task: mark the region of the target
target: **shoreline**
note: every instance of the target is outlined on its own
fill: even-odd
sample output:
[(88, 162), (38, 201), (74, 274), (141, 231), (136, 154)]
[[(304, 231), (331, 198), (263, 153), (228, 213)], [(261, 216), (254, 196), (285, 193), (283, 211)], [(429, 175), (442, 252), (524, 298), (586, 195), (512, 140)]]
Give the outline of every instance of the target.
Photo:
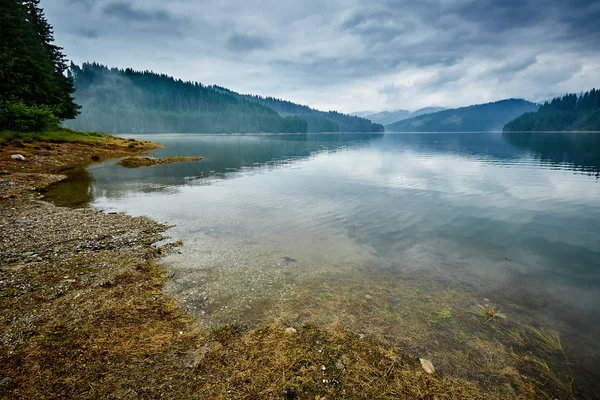
[[(166, 226), (146, 218), (106, 213), (89, 207), (77, 209), (65, 208), (40, 200), (39, 191), (62, 178), (60, 171), (93, 163), (91, 156), (98, 153), (98, 144), (72, 143), (67, 145), (33, 141), (22, 147), (4, 147), (0, 157), (0, 170), (8, 172), (0, 176), (0, 224), (4, 239), (0, 240), (0, 297), (2, 349), (0, 363), (7, 367), (0, 377), (0, 398), (29, 398), (81, 397), (90, 398), (194, 398), (201, 396), (208, 398), (398, 398), (513, 398), (515, 393), (480, 388), (469, 382), (426, 372), (419, 359), (402, 353), (400, 349), (373, 338), (365, 338), (342, 327), (325, 329), (313, 325), (290, 327), (280, 323), (250, 328), (230, 325), (209, 330), (197, 328), (193, 317), (181, 311), (177, 300), (164, 294), (163, 287), (168, 278), (157, 258), (171, 251), (174, 245), (155, 249), (152, 245), (165, 237)], [(147, 146), (105, 148), (98, 161), (122, 156), (122, 152), (140, 154), (157, 145), (146, 142)], [(15, 148), (29, 153), (24, 162), (9, 159)], [(535, 398), (535, 387), (519, 387), (521, 398)]]

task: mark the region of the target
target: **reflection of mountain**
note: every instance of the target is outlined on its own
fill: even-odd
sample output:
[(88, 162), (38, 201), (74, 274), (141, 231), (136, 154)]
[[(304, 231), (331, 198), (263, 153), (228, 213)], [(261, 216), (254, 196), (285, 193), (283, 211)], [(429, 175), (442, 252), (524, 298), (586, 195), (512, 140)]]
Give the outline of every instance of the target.
[(519, 163), (524, 158), (534, 157), (544, 164), (557, 164), (562, 169), (570, 169), (599, 177), (600, 165), (600, 135), (563, 133), (435, 133), (430, 134), (345, 134), (287, 135), (168, 135), (152, 136), (153, 140), (163, 143), (166, 147), (157, 151), (156, 156), (168, 156), (175, 155), (188, 156), (201, 155), (205, 157), (201, 162), (162, 165), (130, 170), (107, 162), (87, 168), (94, 180), (93, 184), (89, 175), (74, 176), (69, 183), (58, 184), (48, 196), (52, 198), (65, 198), (68, 203), (82, 204), (90, 200), (92, 186), (96, 195), (108, 197), (121, 196), (129, 192), (176, 194), (182, 185), (210, 185), (216, 180), (235, 178), (241, 173), (254, 170), (258, 172), (287, 167), (296, 162), (309, 159), (317, 154), (369, 146), (377, 151), (396, 154), (406, 151), (427, 155), (433, 153), (453, 155), (486, 162)]
[(503, 133), (503, 138), (509, 143), (516, 148), (528, 151), (532, 153), (543, 162), (549, 162), (555, 164), (567, 164), (571, 165), (573, 170), (600, 177), (600, 135), (596, 133), (543, 133), (521, 132)]
[(110, 197), (125, 192), (123, 185), (130, 187), (132, 191), (149, 193), (176, 190), (176, 186), (185, 185), (193, 181), (195, 185), (209, 184), (215, 179), (226, 179), (236, 177), (241, 171), (258, 170), (285, 167), (297, 161), (307, 159), (320, 152), (334, 152), (344, 149), (367, 145), (374, 140), (381, 140), (384, 134), (332, 134), (302, 135), (170, 135), (153, 136), (152, 140), (165, 144), (165, 148), (159, 150), (154, 154), (158, 157), (201, 155), (205, 158), (201, 162), (179, 163), (134, 169), (128, 169), (109, 163), (99, 164), (88, 169), (93, 176), (95, 192), (99, 195)]

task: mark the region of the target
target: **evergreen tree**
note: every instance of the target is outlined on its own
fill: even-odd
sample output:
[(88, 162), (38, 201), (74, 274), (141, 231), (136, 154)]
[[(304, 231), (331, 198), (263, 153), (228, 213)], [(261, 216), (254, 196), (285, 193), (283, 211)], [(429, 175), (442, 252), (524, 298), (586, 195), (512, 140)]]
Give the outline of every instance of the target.
[(58, 119), (62, 120), (76, 117), (78, 108), (72, 96), (74, 89), (71, 79), (64, 75), (67, 66), (65, 57), (60, 47), (55, 46), (52, 29), (39, 6), (39, 0), (0, 0), (0, 129), (14, 129), (19, 130), (42, 129), (54, 124)]
[(504, 131), (600, 131), (600, 90), (593, 89), (590, 91), (579, 95), (573, 94), (568, 94), (562, 97), (557, 97), (547, 102), (541, 106), (537, 112), (526, 113), (510, 122), (504, 127)]

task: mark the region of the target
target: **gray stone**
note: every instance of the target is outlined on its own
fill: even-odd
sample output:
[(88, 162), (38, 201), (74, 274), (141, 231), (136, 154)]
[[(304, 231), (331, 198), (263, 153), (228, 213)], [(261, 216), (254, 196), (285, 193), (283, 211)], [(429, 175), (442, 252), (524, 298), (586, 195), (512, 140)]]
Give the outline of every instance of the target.
[(34, 220), (33, 219), (25, 218), (20, 218), (15, 220), (14, 219), (14, 223), (21, 224), (30, 224), (34, 222)]
[(25, 157), (23, 155), (19, 154), (13, 154), (15, 155), (11, 155), (11, 159), (21, 161), (25, 161)]
[(0, 380), (0, 385), (8, 385), (11, 381), (12, 379), (9, 377), (4, 377), (4, 378)]

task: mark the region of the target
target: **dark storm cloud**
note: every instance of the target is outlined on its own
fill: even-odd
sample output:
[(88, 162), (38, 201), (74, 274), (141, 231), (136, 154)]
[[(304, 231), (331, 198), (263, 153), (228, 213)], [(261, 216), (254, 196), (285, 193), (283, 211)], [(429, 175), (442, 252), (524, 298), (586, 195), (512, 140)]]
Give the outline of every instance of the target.
[(79, 62), (95, 60), (110, 65), (156, 70), (186, 79), (218, 84), (236, 90), (277, 96), (326, 108), (340, 110), (410, 108), (432, 105), (451, 106), (506, 97), (524, 97), (539, 99), (547, 94), (582, 90), (599, 84), (600, 76), (600, 0), (375, 0), (368, 2), (356, 0), (262, 0), (260, 4), (238, 0), (41, 0), (55, 29), (57, 39), (68, 55)]
[(113, 2), (115, 3), (110, 3), (103, 7), (103, 13), (108, 16), (115, 17), (125, 20), (145, 22), (150, 21), (168, 21), (172, 19), (169, 13), (164, 10), (145, 10), (138, 8), (134, 8), (131, 3), (123, 2)]
[(271, 43), (272, 43), (270, 39), (265, 37), (255, 35), (245, 34), (241, 34), (236, 32), (229, 36), (227, 40), (226, 44), (228, 48), (234, 51), (250, 51), (258, 49), (264, 49), (270, 47)]

